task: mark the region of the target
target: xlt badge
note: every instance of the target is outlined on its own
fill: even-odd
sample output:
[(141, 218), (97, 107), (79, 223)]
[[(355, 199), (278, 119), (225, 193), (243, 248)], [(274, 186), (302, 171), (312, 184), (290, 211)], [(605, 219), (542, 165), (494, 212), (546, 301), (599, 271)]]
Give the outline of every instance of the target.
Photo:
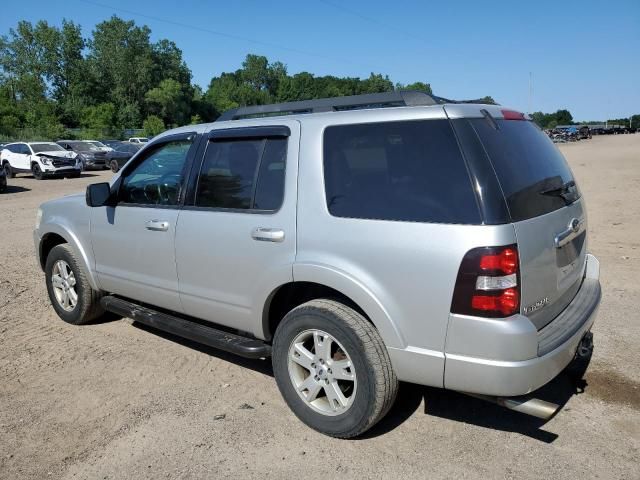
[(525, 307), (524, 309), (524, 313), (526, 314), (531, 313), (545, 306), (549, 302), (548, 297), (544, 297), (533, 304)]

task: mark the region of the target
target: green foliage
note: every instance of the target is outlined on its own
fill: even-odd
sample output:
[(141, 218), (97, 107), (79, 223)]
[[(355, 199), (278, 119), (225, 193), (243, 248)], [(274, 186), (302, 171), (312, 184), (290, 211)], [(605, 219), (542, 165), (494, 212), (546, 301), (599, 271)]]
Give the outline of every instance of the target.
[(150, 28), (114, 16), (96, 25), (88, 37), (84, 37), (80, 26), (64, 19), (60, 27), (49, 25), (45, 20), (34, 23), (21, 21), (4, 36), (0, 37), (0, 136), (5, 139), (26, 136), (51, 139), (73, 135), (84, 137), (120, 136), (117, 131), (143, 126), (149, 135), (155, 135), (166, 127), (213, 120), (226, 110), (241, 106), (408, 89), (431, 92), (430, 83), (417, 82), (407, 85), (393, 84), (387, 75), (372, 72), (367, 78), (319, 76), (304, 71), (290, 76), (283, 62), (271, 62), (264, 56), (248, 54), (239, 69), (212, 78), (206, 92), (192, 82), (192, 75), (175, 43), (165, 38), (152, 43)]
[(568, 110), (564, 109), (563, 110), (559, 110), (553, 113), (534, 112), (531, 116), (533, 120), (536, 124), (542, 128), (552, 129), (559, 125), (569, 125), (574, 123), (573, 118), (571, 113)]
[(407, 85), (399, 84), (401, 83), (396, 84), (396, 90), (412, 90), (423, 91), (429, 94), (433, 94), (431, 87), (429, 83), (421, 82), (415, 82)]
[(149, 137), (153, 137), (161, 133), (165, 130), (165, 125), (162, 119), (154, 115), (150, 115), (144, 120), (143, 124), (143, 128), (145, 135)]

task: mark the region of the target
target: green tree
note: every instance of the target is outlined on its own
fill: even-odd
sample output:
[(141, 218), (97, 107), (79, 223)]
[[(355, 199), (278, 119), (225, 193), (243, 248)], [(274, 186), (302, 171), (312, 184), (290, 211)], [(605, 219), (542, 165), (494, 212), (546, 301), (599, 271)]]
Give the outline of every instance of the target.
[(143, 129), (145, 133), (148, 137), (153, 137), (161, 133), (165, 130), (165, 125), (162, 119), (154, 115), (150, 115), (144, 120), (143, 125)]
[(185, 92), (179, 82), (170, 78), (161, 81), (158, 86), (148, 91), (145, 96), (147, 111), (151, 114), (162, 118), (165, 124), (174, 124), (181, 125), (188, 122), (191, 108), (189, 94), (192, 92)]
[(407, 85), (400, 84), (400, 83), (396, 84), (396, 90), (409, 90), (422, 91), (428, 94), (433, 94), (430, 83), (420, 82), (415, 82)]

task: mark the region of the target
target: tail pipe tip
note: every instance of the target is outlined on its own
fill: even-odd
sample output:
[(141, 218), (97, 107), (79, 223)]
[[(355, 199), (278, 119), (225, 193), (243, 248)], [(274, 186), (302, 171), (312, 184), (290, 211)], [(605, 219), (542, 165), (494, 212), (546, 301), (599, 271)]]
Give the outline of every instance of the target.
[(508, 409), (539, 418), (545, 420), (552, 418), (557, 412), (560, 407), (559, 405), (535, 398), (519, 397), (501, 397), (461, 392), (470, 396), (490, 402)]

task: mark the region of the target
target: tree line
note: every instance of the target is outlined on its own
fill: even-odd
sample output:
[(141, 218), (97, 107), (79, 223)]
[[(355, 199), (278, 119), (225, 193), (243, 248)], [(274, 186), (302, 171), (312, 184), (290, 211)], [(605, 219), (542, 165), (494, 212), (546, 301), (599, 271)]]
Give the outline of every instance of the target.
[(385, 75), (373, 73), (366, 79), (348, 77), (318, 76), (305, 72), (290, 75), (282, 62), (269, 62), (265, 56), (247, 55), (240, 69), (212, 78), (206, 91), (193, 83), (191, 72), (184, 60), (181, 51), (173, 41), (164, 39), (152, 43), (150, 28), (113, 16), (97, 25), (88, 38), (84, 37), (80, 25), (65, 19), (59, 28), (43, 20), (34, 23), (22, 21), (6, 35), (0, 37), (0, 138), (16, 138), (20, 133), (42, 138), (58, 138), (72, 135), (79, 130), (81, 136), (91, 137), (114, 136), (126, 129), (143, 127), (147, 135), (154, 135), (170, 127), (213, 120), (226, 110), (240, 106), (337, 96), (391, 91), (397, 89), (417, 89), (431, 93), (431, 86), (423, 81), (407, 85), (395, 84)]
[(604, 124), (626, 126), (624, 127), (640, 128), (640, 114), (634, 115), (628, 118), (609, 119), (605, 121), (587, 121), (575, 122), (571, 113), (566, 108), (552, 113), (535, 112), (531, 114), (532, 120), (542, 128), (545, 129), (553, 129), (560, 125), (572, 125), (576, 123), (583, 125)]
[[(144, 128), (147, 135), (152, 136), (174, 126), (215, 120), (225, 110), (241, 106), (400, 90), (421, 90), (431, 94), (431, 84), (420, 81), (405, 85), (392, 82), (387, 75), (372, 72), (368, 78), (320, 76), (307, 72), (289, 74), (286, 65), (280, 61), (271, 62), (264, 56), (248, 54), (239, 69), (212, 78), (206, 90), (192, 82), (192, 75), (182, 56), (182, 52), (173, 41), (164, 38), (152, 43), (150, 28), (114, 16), (96, 25), (88, 38), (84, 36), (80, 25), (65, 19), (59, 27), (42, 20), (35, 23), (22, 21), (6, 35), (0, 37), (0, 139), (52, 139), (64, 137), (118, 137), (125, 129)], [(571, 114), (564, 109), (552, 114), (534, 113), (534, 118), (542, 127), (572, 122)], [(491, 97), (483, 97), (484, 102), (495, 103)]]

